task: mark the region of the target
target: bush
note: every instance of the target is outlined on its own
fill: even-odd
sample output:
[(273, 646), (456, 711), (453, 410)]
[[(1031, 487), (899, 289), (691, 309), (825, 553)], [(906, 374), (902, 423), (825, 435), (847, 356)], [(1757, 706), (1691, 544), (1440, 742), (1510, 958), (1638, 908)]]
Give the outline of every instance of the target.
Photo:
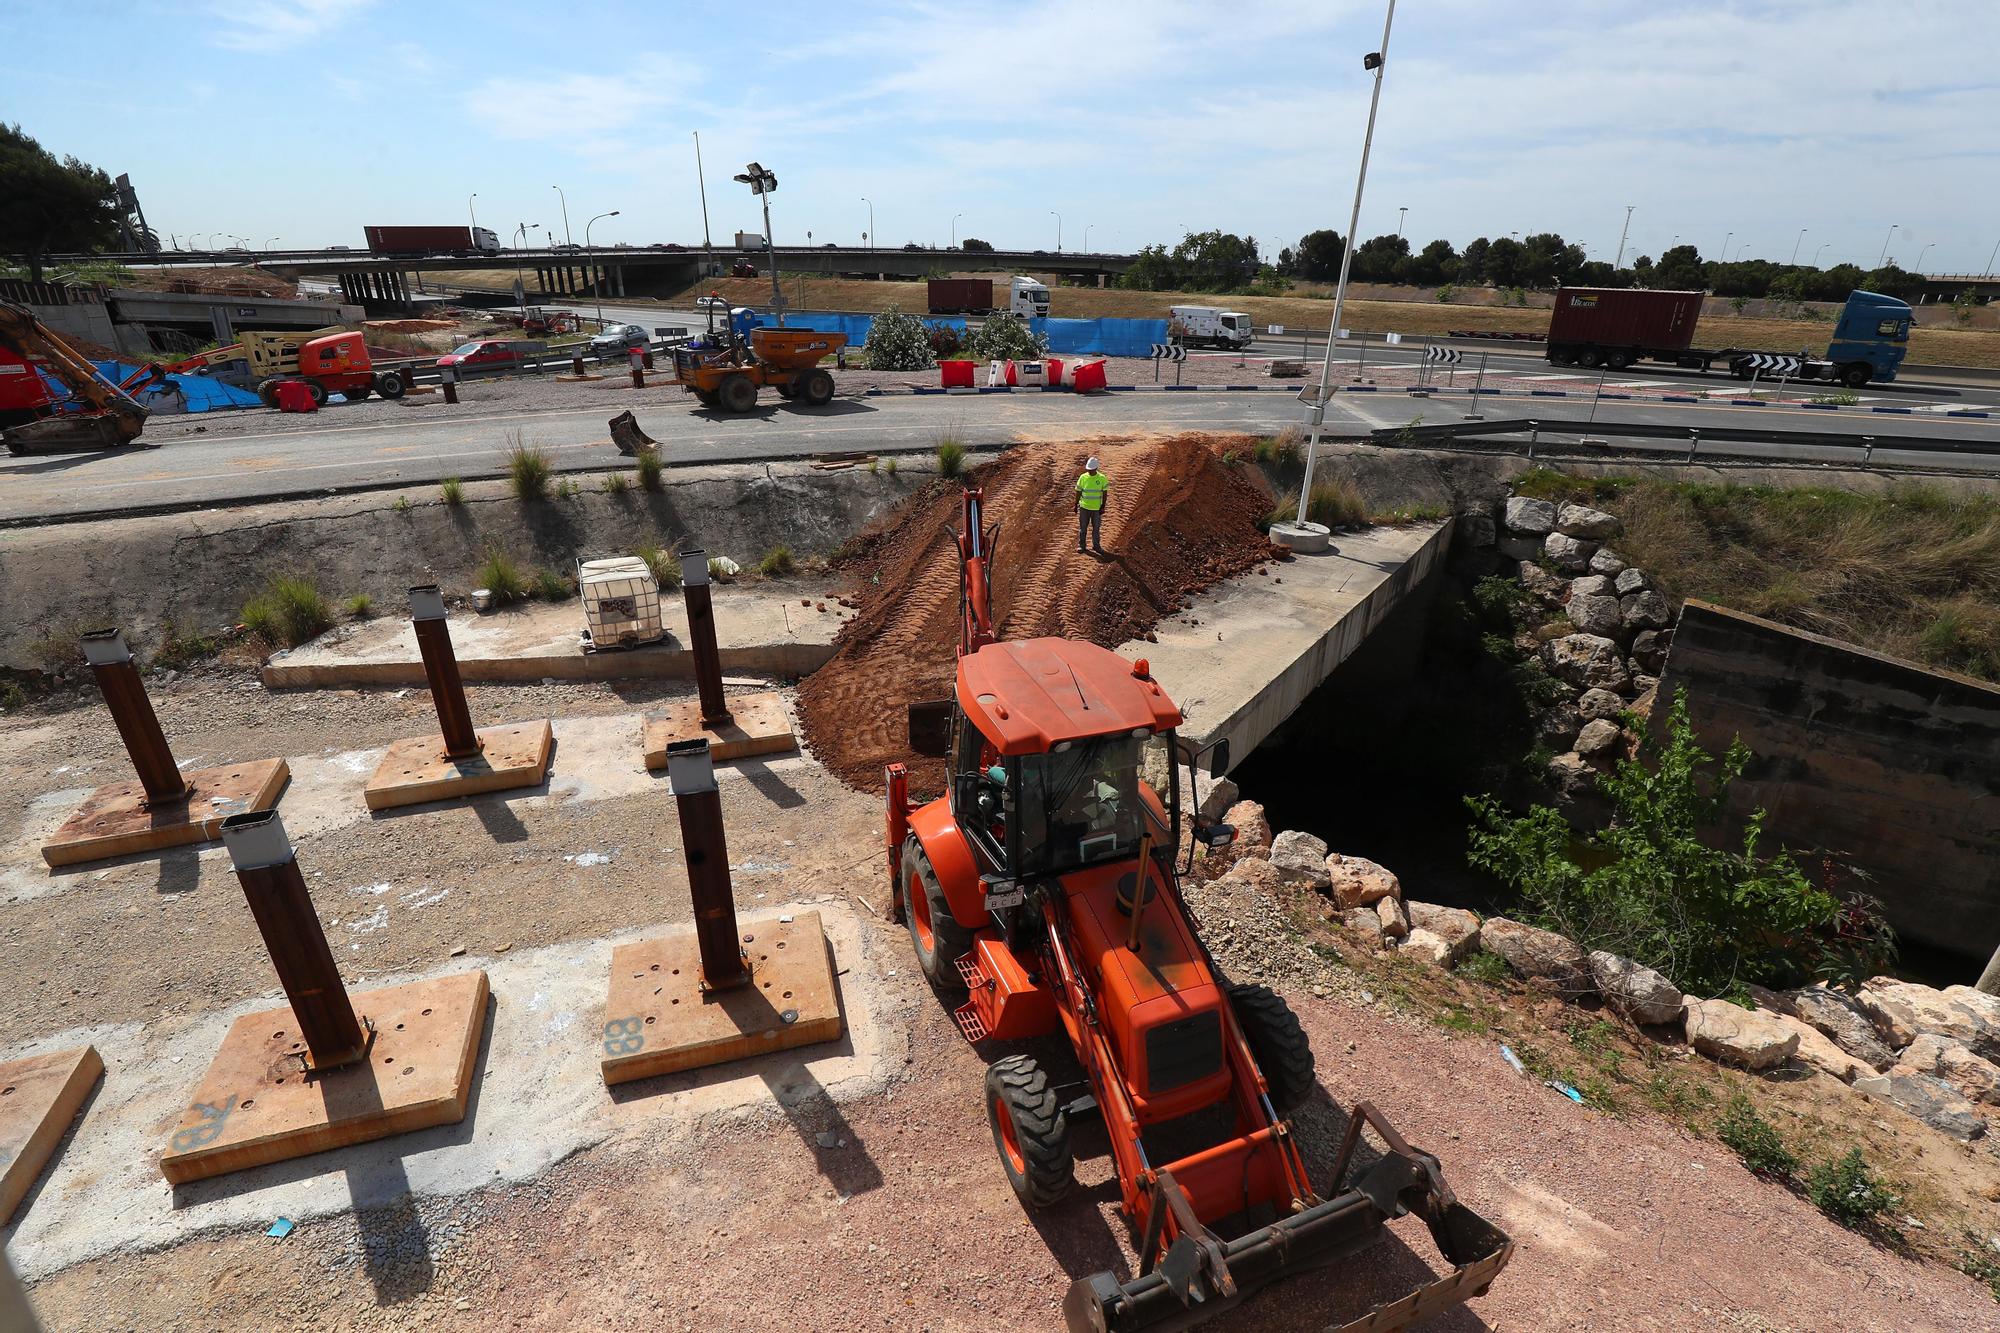
[(532, 596), (540, 600), (551, 602), (560, 602), (566, 600), (572, 595), (573, 587), (568, 577), (554, 570), (544, 568), (537, 571), (532, 582)]
[(264, 590), (243, 607), (242, 620), (247, 629), (272, 644), (296, 647), (318, 636), (333, 624), (331, 607), (310, 578), (293, 575), (282, 575), (271, 578)]
[(1900, 1201), (1868, 1168), (1858, 1147), (1837, 1160), (1815, 1166), (1806, 1181), (1806, 1192), (1816, 1206), (1830, 1218), (1851, 1229), (1860, 1229), (1875, 1221), (1881, 1214), (1897, 1206)]
[(528, 583), (520, 568), (505, 551), (497, 547), (490, 547), (477, 573), (477, 585), (491, 592), (493, 606), (503, 606), (523, 600), (528, 591)]
[(512, 432), (513, 442), (507, 456), (507, 468), (514, 493), (522, 501), (540, 501), (548, 498), (553, 465), (550, 456), (545, 450), (522, 443), (518, 431)]
[(613, 472), (605, 475), (601, 482), (601, 489), (605, 494), (616, 497), (625, 495), (631, 488), (631, 480), (623, 472)]
[(873, 319), (863, 350), (870, 368), (880, 370), (922, 370), (936, 367), (936, 359), (932, 352), (928, 326), (915, 316), (904, 314), (893, 304)]
[[(1308, 506), (1308, 520), (1331, 528), (1359, 526), (1367, 522), (1366, 506), (1354, 482), (1350, 478), (1337, 477), (1322, 481), (1315, 481)], [(1297, 496), (1292, 496), (1281, 502), (1269, 515), (1266, 524), (1292, 521), (1297, 515)]]
[(1489, 985), (1495, 985), (1507, 979), (1511, 974), (1511, 967), (1497, 954), (1481, 949), (1465, 956), (1453, 969), (1456, 974)]
[(1732, 1096), (1716, 1126), (1717, 1137), (1738, 1156), (1749, 1170), (1759, 1175), (1778, 1180), (1789, 1179), (1799, 1166), (1798, 1161), (1782, 1140), (1774, 1126), (1760, 1114), (1747, 1096), (1739, 1092)]
[(345, 600), (342, 606), (351, 619), (365, 619), (373, 617), (372, 595), (364, 592), (352, 595)]
[(148, 664), (157, 669), (185, 670), (196, 662), (220, 652), (221, 644), (216, 637), (197, 634), (184, 634), (173, 620), (169, 619), (165, 625), (160, 645), (151, 656)]
[(938, 439), (936, 447), (936, 454), (940, 475), (945, 478), (955, 478), (961, 475), (966, 454), (966, 446), (957, 439), (948, 436)]
[(927, 339), (934, 358), (940, 360), (961, 358), (964, 354), (969, 333), (949, 324), (928, 325)]
[(1437, 289), (1435, 293), (1435, 300), (1439, 303), (1449, 304), (1454, 301), (1457, 293), (1455, 285), (1445, 284)]
[(656, 450), (640, 453), (637, 460), (637, 479), (640, 487), (649, 492), (660, 492), (663, 488), (663, 462)]
[(652, 544), (643, 544), (634, 548), (634, 554), (646, 562), (660, 588), (664, 590), (678, 588), (683, 581), (679, 561), (674, 552)]
[(441, 495), (444, 503), (449, 506), (456, 506), (462, 504), (464, 497), (462, 480), (455, 477), (447, 477), (440, 482)]
[(1539, 805), (1517, 818), (1491, 796), (1467, 798), (1477, 824), (1470, 832), (1469, 861), (1519, 890), (1532, 919), (1590, 949), (1605, 949), (1656, 968), (1686, 991), (1718, 995), (1745, 981), (1791, 985), (1812, 976), (1831, 954), (1850, 922), (1841, 900), (1809, 879), (1787, 852), (1762, 855), (1763, 810), (1748, 819), (1739, 846), (1727, 846), (1718, 834), (1731, 786), (1753, 756), (1739, 739), (1718, 761), (1695, 742), (1684, 690), (1677, 692), (1667, 715), (1664, 745), (1652, 747), (1653, 769), (1628, 759), (1597, 781), (1614, 810), (1609, 828), (1579, 838), (1555, 808)]
[(1254, 448), (1254, 458), (1260, 463), (1270, 464), (1285, 470), (1297, 470), (1303, 467), (1307, 437), (1305, 431), (1295, 423), (1286, 425), (1273, 436), (1257, 438)]
[(789, 546), (785, 544), (779, 544), (768, 551), (759, 562), (758, 569), (761, 574), (767, 577), (783, 577), (792, 574), (796, 568), (794, 556)]
[(1033, 333), (1026, 321), (1003, 315), (995, 315), (986, 319), (978, 330), (965, 342), (965, 353), (973, 359), (981, 361), (1038, 359), (1049, 354), (1048, 338)]

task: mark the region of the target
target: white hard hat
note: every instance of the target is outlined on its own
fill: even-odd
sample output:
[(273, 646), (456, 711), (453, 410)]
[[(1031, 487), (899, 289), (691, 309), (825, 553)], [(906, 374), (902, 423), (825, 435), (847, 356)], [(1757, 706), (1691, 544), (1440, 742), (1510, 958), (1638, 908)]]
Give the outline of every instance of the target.
[(1098, 457), (1094, 455), (1087, 458), (1085, 464), (1086, 470), (1091, 471), (1099, 470), (1100, 462)]

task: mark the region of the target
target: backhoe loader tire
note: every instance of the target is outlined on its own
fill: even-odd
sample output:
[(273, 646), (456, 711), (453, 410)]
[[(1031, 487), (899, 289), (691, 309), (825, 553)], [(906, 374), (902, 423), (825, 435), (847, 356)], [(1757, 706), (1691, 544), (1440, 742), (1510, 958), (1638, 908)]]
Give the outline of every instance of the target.
[(832, 375), (823, 369), (816, 368), (808, 371), (796, 381), (796, 395), (809, 405), (819, 407), (830, 403), (834, 395), (835, 385)]
[(718, 398), (723, 409), (733, 413), (746, 413), (754, 409), (757, 399), (757, 386), (747, 375), (733, 374), (724, 378), (718, 387)]
[(1074, 1166), (1066, 1111), (1037, 1062), (1030, 1056), (1013, 1054), (990, 1065), (986, 1077), (987, 1109), (997, 1151), (1010, 1185), (1025, 1204), (1038, 1210), (1060, 1202), (1074, 1186)]
[(954, 964), (973, 948), (971, 933), (956, 921), (934, 871), (919, 842), (913, 836), (905, 842), (902, 864), (902, 891), (907, 925), (921, 972), (939, 989), (954, 995), (964, 992), (964, 983)]
[(262, 381), (257, 385), (256, 393), (260, 401), (268, 408), (273, 410), (277, 408), (276, 388), (282, 381), (275, 376)]
[(706, 390), (695, 390), (695, 396), (704, 406), (712, 409), (719, 407), (719, 400), (715, 392)]
[(1315, 1059), (1298, 1019), (1283, 998), (1261, 985), (1233, 984), (1228, 988), (1232, 1009), (1259, 1068), (1268, 1084), (1271, 1103), (1280, 1116), (1288, 1115), (1308, 1100), (1316, 1086)]

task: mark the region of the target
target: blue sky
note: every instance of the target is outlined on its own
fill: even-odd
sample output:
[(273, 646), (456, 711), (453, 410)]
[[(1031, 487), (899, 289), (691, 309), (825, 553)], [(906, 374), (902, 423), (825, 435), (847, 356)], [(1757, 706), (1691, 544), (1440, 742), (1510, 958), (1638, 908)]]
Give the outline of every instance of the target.
[[(577, 242), (590, 215), (620, 209), (592, 232), (597, 243), (701, 240), (692, 133), (701, 132), (713, 233), (762, 229), (753, 198), (728, 177), (753, 157), (779, 174), (773, 224), (781, 243), (861, 242), (872, 198), (879, 243), (946, 243), (956, 233), (1033, 249), (1067, 247), (1126, 250), (1211, 226), (1256, 235), (1268, 255), (1316, 226), (1345, 230), (1370, 85), (1360, 57), (1380, 44), (1382, 0), (888, 4), (385, 3), (374, 0), (247, 0), (169, 5), (13, 0), (0, 11), (0, 117), (113, 173), (129, 172), (154, 227), (178, 237), (224, 231), (261, 244), (362, 244), (362, 224), (464, 222), (470, 193), (479, 223), (509, 236), (521, 221), (563, 232), (555, 185), (561, 185)], [(1803, 227), (1799, 258), (1872, 265), (1881, 251), (1931, 271), (1983, 271), (2000, 229), (2000, 3), (1920, 0), (1619, 5), (1558, 0), (1402, 0), (1397, 17), (1360, 234), (1394, 231), (1401, 205), (1414, 242), (1554, 229), (1610, 259), (1628, 203), (1635, 206), (1627, 252), (1659, 254), (1678, 235), (1706, 254), (1788, 259)]]

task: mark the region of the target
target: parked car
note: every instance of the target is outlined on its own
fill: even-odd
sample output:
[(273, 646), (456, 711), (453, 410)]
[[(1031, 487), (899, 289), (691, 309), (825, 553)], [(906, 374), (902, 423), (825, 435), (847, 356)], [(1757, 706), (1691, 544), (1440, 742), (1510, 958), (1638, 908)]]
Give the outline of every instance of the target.
[(619, 355), (629, 349), (646, 347), (651, 339), (647, 330), (635, 324), (610, 325), (590, 340), (590, 350), (598, 356)]
[(715, 309), (726, 311), (729, 307), (728, 299), (715, 295), (709, 295), (698, 298), (694, 303), (697, 310)]
[(504, 339), (483, 339), (469, 342), (438, 358), (435, 364), (440, 367), (454, 367), (460, 369), (488, 369), (518, 365), (522, 360), (522, 351), (518, 344)]

